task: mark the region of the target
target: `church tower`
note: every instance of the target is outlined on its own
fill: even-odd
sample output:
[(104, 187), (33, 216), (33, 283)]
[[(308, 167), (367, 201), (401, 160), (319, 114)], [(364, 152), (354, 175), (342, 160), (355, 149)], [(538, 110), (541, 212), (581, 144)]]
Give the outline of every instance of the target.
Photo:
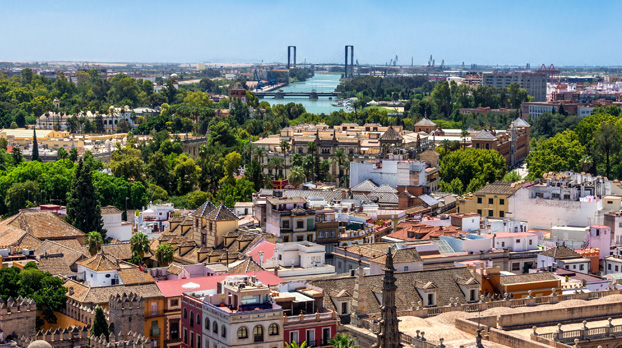
[(381, 318), (379, 324), (379, 330), (377, 333), (377, 341), (373, 346), (373, 348), (397, 348), (401, 347), (400, 340), (400, 336), (398, 326), (397, 312), (395, 302), (395, 297), (397, 286), (395, 285), (396, 279), (394, 276), (395, 269), (393, 266), (393, 257), (390, 247), (386, 257), (385, 268), (384, 266), (385, 275), (383, 281), (382, 297), (381, 314)]

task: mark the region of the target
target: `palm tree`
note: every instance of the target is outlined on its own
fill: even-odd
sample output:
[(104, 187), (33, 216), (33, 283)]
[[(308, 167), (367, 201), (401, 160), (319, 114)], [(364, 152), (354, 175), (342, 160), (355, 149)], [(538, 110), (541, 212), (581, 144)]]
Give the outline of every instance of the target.
[(287, 153), (291, 148), (291, 147), (288, 141), (284, 140), (282, 140), (280, 144), (280, 147), (282, 152), (284, 156), (283, 161), (284, 159), (284, 176), (287, 176), (287, 157), (286, 159)]
[(130, 240), (131, 248), (132, 252), (136, 252), (137, 253), (142, 257), (144, 257), (145, 253), (150, 252), (150, 245), (148, 237), (144, 234), (144, 233), (140, 232), (133, 235)]
[(175, 249), (169, 244), (164, 243), (159, 245), (158, 246), (155, 252), (155, 256), (159, 266), (164, 267), (162, 266), (166, 266), (172, 262), (174, 258)]
[(588, 173), (593, 164), (593, 160), (591, 156), (587, 155), (583, 155), (579, 161), (579, 165), (580, 164), (584, 172)]
[(449, 151), (451, 147), (451, 141), (447, 139), (445, 139), (441, 141), (441, 145), (443, 148), (443, 156), (445, 156)]
[(287, 177), (290, 183), (295, 186), (297, 187), (301, 184), (306, 181), (306, 176), (303, 168), (298, 166), (294, 166), (289, 172)]
[(463, 150), (466, 146), (466, 140), (465, 142), (466, 137), (468, 137), (470, 133), (466, 130), (462, 130), (461, 135), (461, 137), (463, 141)]
[(318, 149), (317, 145), (315, 141), (312, 141), (308, 143), (307, 147), (308, 153), (312, 154), (313, 161), (313, 165), (312, 170), (316, 179), (319, 174), (319, 164), (316, 158), (316, 153)]
[(283, 168), (283, 159), (279, 157), (271, 157), (268, 163), (268, 167), (271, 171), (274, 170), (274, 173), (273, 178), (275, 179), (279, 179), (278, 170)]
[(255, 150), (255, 154), (258, 158), (261, 165), (264, 166), (263, 158), (265, 157), (267, 152), (265, 148), (263, 147), (259, 147)]
[(87, 234), (85, 238), (85, 242), (91, 255), (95, 255), (101, 248), (101, 246), (103, 243), (103, 239), (100, 233), (96, 231), (92, 231)]
[[(285, 348), (307, 348), (307, 344), (306, 341), (299, 345), (297, 342), (293, 341), (290, 343), (285, 342)], [(308, 346), (308, 348), (312, 347), (310, 346)]]
[(359, 348), (359, 345), (356, 345), (354, 339), (351, 338), (350, 335), (346, 333), (341, 333), (343, 334), (338, 334), (327, 342), (335, 348)]
[(337, 149), (331, 159), (332, 164), (337, 164), (338, 170), (337, 186), (338, 188), (341, 184), (342, 174), (342, 169), (346, 162), (348, 162), (348, 158), (343, 150), (339, 149), (338, 151)]

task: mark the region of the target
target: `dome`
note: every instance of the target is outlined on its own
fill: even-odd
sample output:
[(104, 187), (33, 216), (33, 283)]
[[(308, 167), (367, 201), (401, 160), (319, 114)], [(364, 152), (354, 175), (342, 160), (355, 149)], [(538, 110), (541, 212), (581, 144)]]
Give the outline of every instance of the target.
[(37, 340), (32, 342), (28, 345), (28, 348), (52, 348), (52, 345), (49, 343), (45, 341), (41, 340)]
[(48, 120), (48, 116), (45, 115), (47, 114), (42, 114), (44, 115), (40, 116), (40, 120), (42, 121), (46, 121)]

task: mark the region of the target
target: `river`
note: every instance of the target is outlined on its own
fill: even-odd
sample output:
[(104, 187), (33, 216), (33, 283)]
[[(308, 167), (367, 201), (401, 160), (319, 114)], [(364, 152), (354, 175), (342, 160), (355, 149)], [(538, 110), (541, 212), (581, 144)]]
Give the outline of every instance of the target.
[[(310, 92), (314, 89), (318, 92), (333, 92), (340, 83), (341, 74), (324, 74), (316, 73), (313, 77), (303, 82), (292, 83), (282, 88), (283, 92)], [(331, 105), (337, 101), (334, 96), (332, 100), (325, 97), (322, 97), (317, 100), (310, 100), (304, 97), (287, 97), (284, 99), (275, 99), (271, 97), (262, 99), (272, 105), (279, 104), (286, 104), (292, 102), (298, 104), (302, 104), (309, 113), (321, 114), (322, 113), (327, 114), (344, 108), (341, 107), (335, 107)]]

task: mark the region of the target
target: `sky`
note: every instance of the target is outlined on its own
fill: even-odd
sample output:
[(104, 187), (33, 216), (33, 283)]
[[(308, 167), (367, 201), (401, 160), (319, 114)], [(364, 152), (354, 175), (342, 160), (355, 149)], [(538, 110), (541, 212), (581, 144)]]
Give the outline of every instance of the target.
[(327, 63), (343, 63), (344, 45), (354, 45), (354, 55), (360, 64), (383, 64), (398, 55), (398, 64), (426, 65), (431, 53), (438, 66), (444, 58), (446, 64), (530, 65), (534, 68), (542, 64), (560, 66), (577, 65), (621, 65), (622, 47), (617, 41), (622, 35), (619, 19), (622, 1), (600, 0), (595, 2), (568, 0), (563, 1), (543, 0), (537, 1), (419, 0), (331, 0), (222, 0), (218, 1), (172, 0), (108, 0), (104, 1), (26, 0), (2, 0), (0, 7), (0, 60), (17, 61), (161, 62), (179, 63), (213, 62), (226, 63), (287, 62), (287, 45), (296, 45), (298, 62)]

